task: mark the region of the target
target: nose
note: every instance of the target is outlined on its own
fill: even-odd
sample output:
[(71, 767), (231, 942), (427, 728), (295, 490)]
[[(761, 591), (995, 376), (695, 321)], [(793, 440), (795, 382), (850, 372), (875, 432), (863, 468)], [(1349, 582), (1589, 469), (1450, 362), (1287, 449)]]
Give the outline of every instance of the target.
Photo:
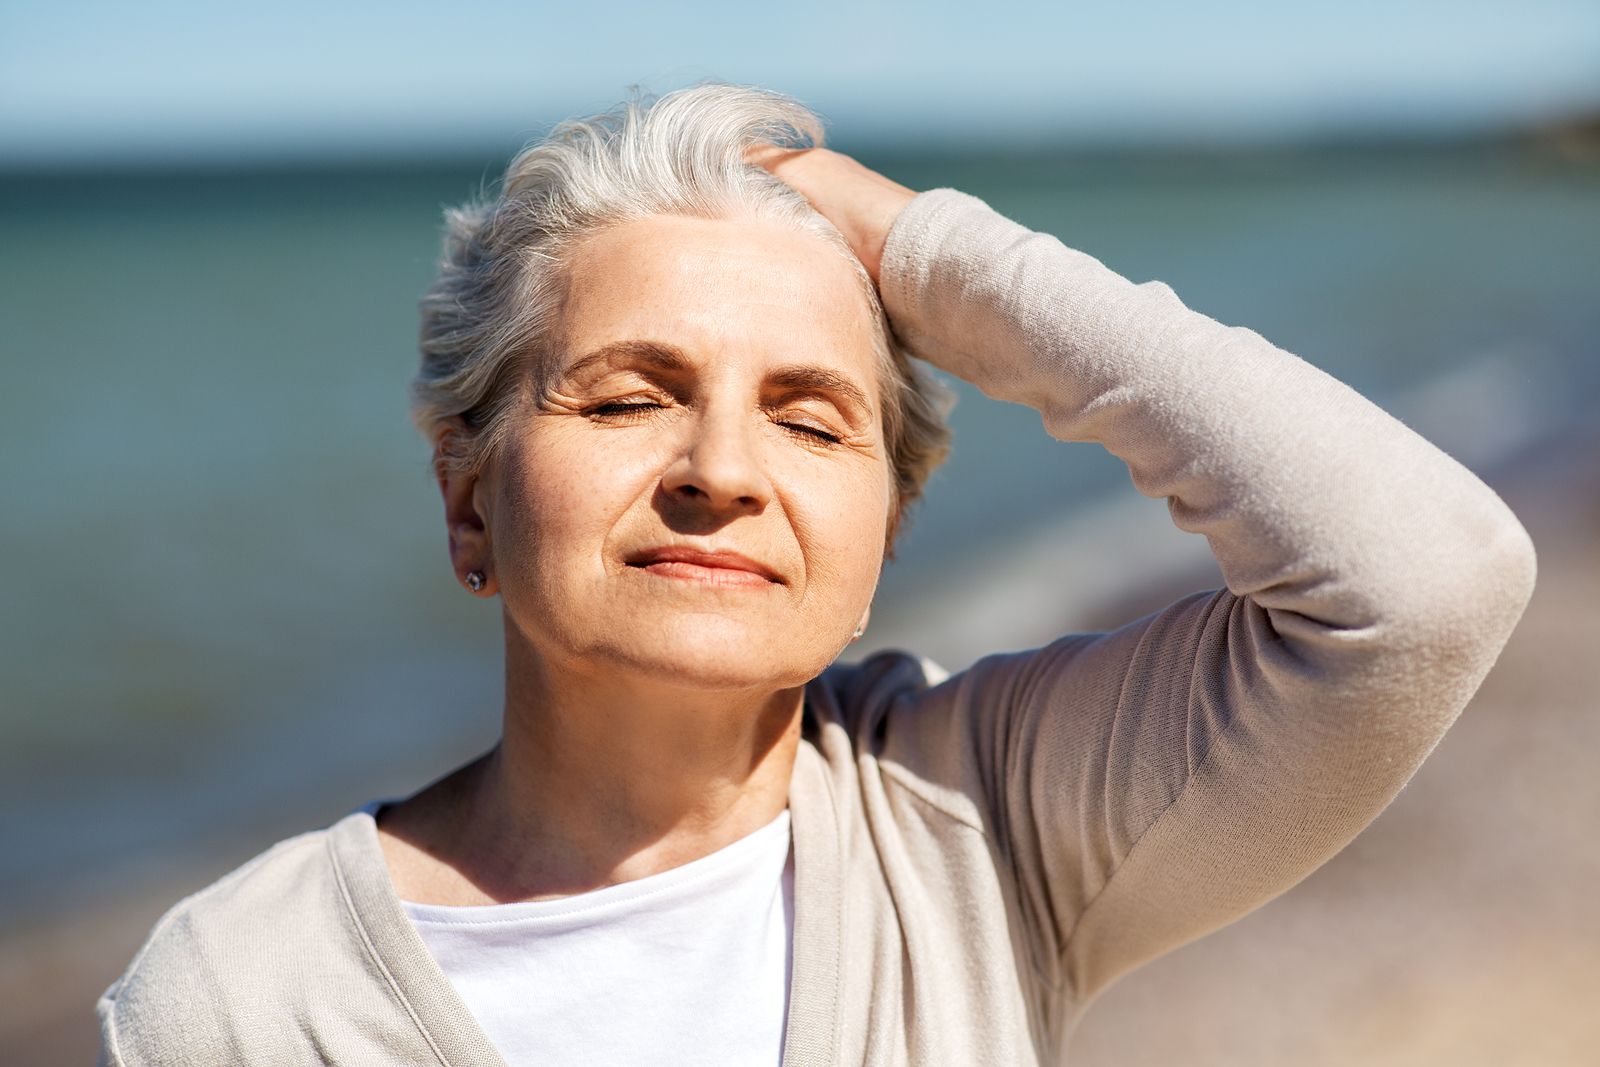
[(751, 419), (733, 410), (705, 410), (694, 422), (682, 451), (663, 476), (663, 488), (675, 499), (726, 515), (759, 514), (771, 500), (773, 491), (762, 461), (757, 431)]

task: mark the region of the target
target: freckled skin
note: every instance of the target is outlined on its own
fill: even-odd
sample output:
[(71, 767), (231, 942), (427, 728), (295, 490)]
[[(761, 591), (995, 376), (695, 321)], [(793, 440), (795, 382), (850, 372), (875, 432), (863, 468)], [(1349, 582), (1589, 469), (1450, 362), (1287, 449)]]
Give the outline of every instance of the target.
[[(614, 227), (589, 238), (572, 259), (557, 365), (564, 368), (610, 341), (647, 340), (675, 345), (688, 363), (666, 374), (621, 358), (573, 375), (557, 370), (516, 422), (492, 475), (486, 501), (494, 567), (508, 622), (532, 652), (557, 662), (577, 659), (711, 689), (795, 686), (816, 675), (846, 645), (870, 602), (881, 568), (892, 484), (879, 418), (872, 317), (853, 273), (838, 251), (814, 236), (765, 222), (661, 217)], [(685, 541), (741, 553), (777, 572), (783, 582), (732, 587), (660, 576), (625, 564), (630, 551)], [(833, 397), (776, 395), (768, 383), (774, 370), (795, 365), (822, 368), (858, 385), (872, 410), (845, 410)], [(610, 401), (640, 405), (631, 411), (594, 410)]]

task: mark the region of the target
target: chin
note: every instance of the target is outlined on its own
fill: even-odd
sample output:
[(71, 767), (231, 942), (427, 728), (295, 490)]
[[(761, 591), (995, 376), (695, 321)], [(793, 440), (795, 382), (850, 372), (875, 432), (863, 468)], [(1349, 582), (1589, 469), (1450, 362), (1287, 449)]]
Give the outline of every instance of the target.
[(634, 639), (612, 649), (631, 669), (657, 676), (663, 684), (713, 691), (779, 690), (803, 685), (822, 672), (838, 653), (829, 644), (832, 635), (813, 635), (810, 640), (796, 640), (792, 628), (787, 632), (752, 627), (722, 616), (696, 616), (642, 629)]

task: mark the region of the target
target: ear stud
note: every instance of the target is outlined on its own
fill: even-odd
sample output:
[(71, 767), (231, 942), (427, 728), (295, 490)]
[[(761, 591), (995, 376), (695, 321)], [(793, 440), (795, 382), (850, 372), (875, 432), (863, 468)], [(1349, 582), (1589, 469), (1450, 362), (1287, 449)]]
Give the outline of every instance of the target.
[(474, 570), (468, 572), (466, 576), (466, 583), (473, 592), (477, 592), (481, 591), (486, 583), (485, 575), (480, 571)]

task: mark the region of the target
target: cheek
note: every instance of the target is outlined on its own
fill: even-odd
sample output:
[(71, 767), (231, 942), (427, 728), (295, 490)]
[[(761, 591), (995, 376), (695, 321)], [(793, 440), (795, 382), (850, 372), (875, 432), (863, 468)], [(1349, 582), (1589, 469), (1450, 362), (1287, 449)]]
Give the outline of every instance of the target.
[(843, 478), (833, 478), (815, 486), (793, 508), (795, 528), (807, 558), (813, 591), (823, 594), (829, 611), (855, 612), (866, 607), (874, 593), (885, 555), (887, 519), (890, 498), (888, 470), (885, 466), (863, 464)]
[(523, 584), (548, 593), (556, 586), (598, 579), (603, 573), (603, 548), (607, 534), (639, 494), (639, 486), (648, 481), (644, 464), (622, 450), (591, 447), (575, 439), (579, 435), (559, 431), (530, 435), (519, 444), (519, 461), (508, 470), (493, 534), (497, 563), (507, 572), (519, 575)]

